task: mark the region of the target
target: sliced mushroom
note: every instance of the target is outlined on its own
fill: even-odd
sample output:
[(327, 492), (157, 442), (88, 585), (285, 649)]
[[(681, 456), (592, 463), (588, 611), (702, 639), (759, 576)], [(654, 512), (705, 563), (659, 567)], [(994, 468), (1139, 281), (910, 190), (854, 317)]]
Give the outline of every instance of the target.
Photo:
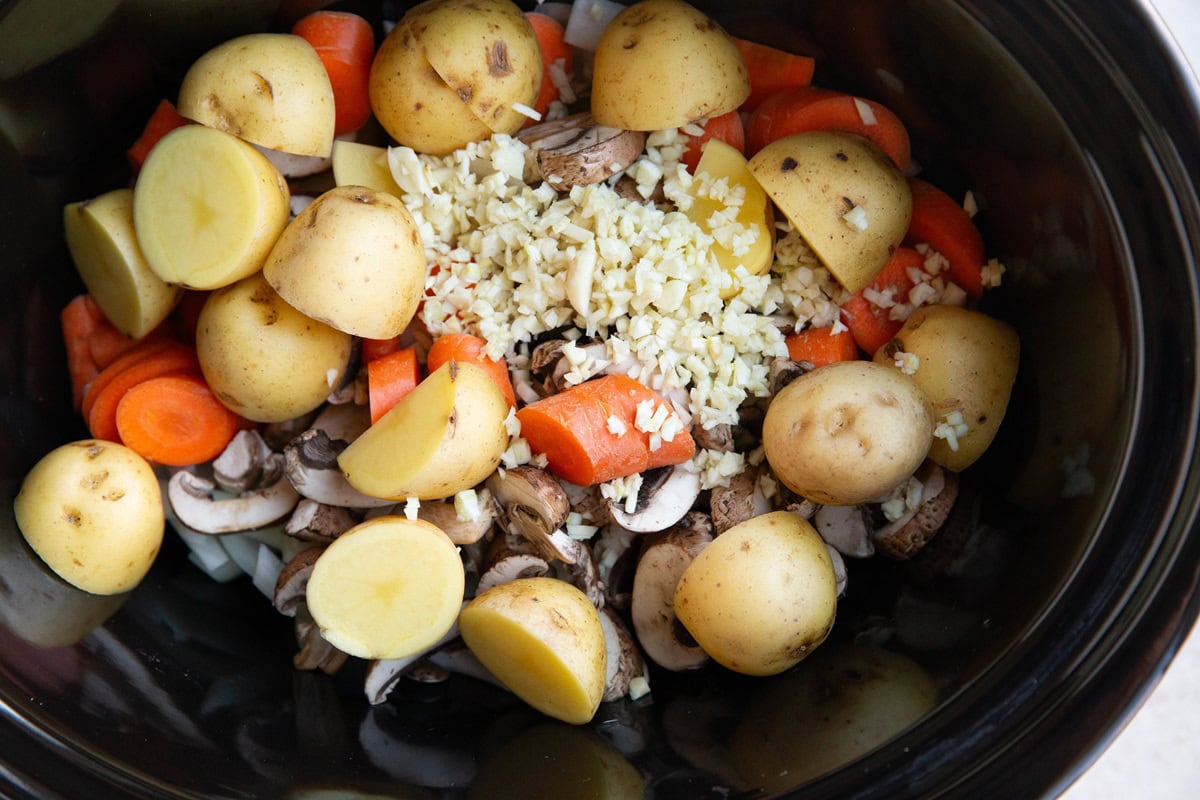
[(486, 482), (486, 487), (504, 511), (500, 524), (507, 530), (525, 537), (546, 560), (568, 557), (550, 537), (563, 526), (570, 509), (569, 500), (561, 484), (549, 473), (533, 466), (520, 466), (494, 473)]
[(812, 518), (814, 526), (825, 542), (845, 556), (855, 558), (867, 558), (874, 554), (875, 546), (872, 540), (872, 532), (866, 509), (861, 506), (826, 506), (818, 508)]
[(552, 339), (540, 343), (534, 347), (530, 355), (530, 373), (535, 385), (541, 395), (546, 396), (560, 390), (555, 388), (550, 382), (556, 367), (561, 359), (562, 349), (568, 342), (564, 339)]
[(584, 542), (564, 535), (561, 539), (556, 538), (559, 549), (567, 552), (569, 559), (563, 559), (553, 562), (552, 566), (557, 577), (572, 584), (582, 591), (597, 608), (603, 608), (605, 603), (605, 589), (590, 549)]
[(714, 486), (710, 493), (710, 511), (715, 533), (719, 535), (730, 528), (755, 516), (767, 513), (772, 510), (770, 502), (762, 492), (759, 482), (759, 471), (756, 467), (750, 466), (732, 478), (727, 486)]
[(838, 597), (844, 596), (848, 583), (848, 574), (844, 560), (841, 553), (834, 547), (826, 542), (827, 550), (829, 554), (834, 568), (836, 591)]
[(668, 670), (679, 671), (699, 667), (708, 661), (708, 657), (677, 619), (674, 610), (674, 597), (676, 585), (687, 566), (712, 540), (712, 524), (707, 516), (698, 512), (690, 512), (673, 528), (645, 540), (634, 578), (631, 601), (631, 613), (634, 630), (644, 653), (653, 661)]
[(643, 195), (637, 181), (628, 174), (623, 174), (612, 187), (615, 193), (623, 199), (630, 202), (645, 204), (645, 203), (658, 204), (666, 201), (665, 187), (662, 180), (657, 181), (648, 197)]
[(567, 191), (575, 186), (599, 183), (626, 169), (643, 152), (646, 136), (645, 132), (629, 131), (596, 124), (589, 113), (585, 112), (554, 121), (531, 126), (517, 136), (530, 147), (542, 177), (558, 191)]
[(168, 483), (167, 496), (173, 512), (183, 524), (194, 530), (211, 534), (239, 532), (261, 527), (281, 519), (293, 509), (300, 498), (284, 473), (282, 456), (274, 453), (264, 467), (264, 486), (228, 499), (215, 499), (212, 493), (218, 489), (213, 481), (186, 470), (177, 470)]
[(581, 487), (561, 479), (560, 482), (568, 496), (570, 509), (581, 517), (585, 523), (598, 526), (604, 526), (612, 521), (608, 510), (609, 506), (608, 502), (602, 495), (598, 485)]
[(298, 503), (285, 528), (285, 533), (289, 536), (301, 541), (310, 542), (329, 543), (361, 521), (361, 515), (350, 509), (340, 506), (325, 505), (308, 498), (302, 498)]
[(929, 462), (918, 474), (923, 486), (921, 503), (903, 516), (875, 531), (874, 540), (879, 551), (893, 560), (905, 560), (916, 554), (936, 535), (948, 518), (958, 495), (958, 478), (956, 474)]
[(456, 623), (435, 643), (427, 649), (401, 658), (372, 660), (368, 663), (364, 679), (364, 692), (370, 704), (375, 705), (384, 702), (404, 672), (412, 665), (458, 638), (458, 629)]
[(485, 488), (477, 491), (479, 512), (475, 519), (460, 519), (454, 503), (446, 501), (440, 502), (435, 501), (421, 502), (418, 511), (418, 517), (438, 527), (457, 545), (468, 545), (479, 541), (491, 532), (498, 516), (498, 506), (491, 491)]
[(298, 610), (305, 601), (307, 584), (313, 569), (323, 549), (322, 547), (311, 547), (299, 552), (285, 564), (277, 580), (273, 595), (273, 605), (281, 614), (295, 618)]
[(433, 684), (447, 682), (451, 673), (445, 668), (435, 664), (427, 658), (419, 659), (403, 672), (403, 677), (421, 683)]
[(518, 534), (510, 533), (494, 537), (488, 548), (481, 570), (476, 592), (481, 593), (497, 585), (521, 578), (545, 576), (550, 572), (550, 566), (547, 560), (534, 550), (533, 545)]
[(217, 485), (227, 492), (238, 494), (250, 491), (262, 483), (264, 464), (273, 452), (258, 431), (252, 429), (238, 432), (222, 452), (212, 463), (213, 477)]
[(612, 609), (604, 608), (600, 610), (600, 619), (605, 638), (606, 654), (606, 675), (605, 688), (602, 701), (607, 702), (619, 699), (629, 694), (630, 682), (639, 677), (649, 681), (649, 672), (632, 634), (618, 615)]
[(298, 435), (309, 428), (320, 413), (320, 409), (316, 409), (301, 416), (280, 422), (263, 424), (259, 426), (259, 430), (268, 446), (275, 451), (282, 451), (287, 444)]
[(598, 574), (605, 587), (605, 605), (619, 611), (627, 611), (630, 605), (633, 581), (638, 557), (638, 548), (633, 546), (634, 540), (640, 535), (614, 524), (609, 524), (602, 527), (592, 545), (593, 559), (597, 566)]
[(635, 510), (628, 513), (622, 502), (609, 502), (609, 512), (614, 522), (631, 531), (646, 533), (662, 531), (679, 522), (695, 503), (701, 491), (700, 475), (681, 465), (642, 472), (643, 480), (639, 489)]
[(371, 497), (360, 492), (350, 485), (338, 466), (337, 457), (348, 444), (346, 440), (331, 438), (324, 429), (313, 427), (298, 436), (284, 449), (287, 478), (301, 495), (322, 504), (354, 508), (374, 508), (393, 505), (394, 501)]
[(474, 678), (507, 690), (505, 686), (487, 669), (459, 638), (432, 652), (427, 656), (431, 662), (448, 670), (449, 672)]
[(699, 424), (693, 424), (691, 432), (697, 448), (722, 452), (730, 452), (734, 450), (734, 438), (731, 426), (726, 423), (720, 423), (710, 428), (706, 428)]
[(319, 628), (307, 613), (302, 614), (298, 612), (295, 621), (295, 633), (300, 648), (293, 658), (294, 668), (301, 670), (319, 670), (327, 674), (334, 674), (345, 664), (350, 656), (331, 644), (321, 636)]
[(774, 358), (768, 368), (768, 381), (769, 391), (772, 397), (779, 393), (780, 391), (794, 380), (813, 368), (810, 362), (797, 362), (787, 358)]

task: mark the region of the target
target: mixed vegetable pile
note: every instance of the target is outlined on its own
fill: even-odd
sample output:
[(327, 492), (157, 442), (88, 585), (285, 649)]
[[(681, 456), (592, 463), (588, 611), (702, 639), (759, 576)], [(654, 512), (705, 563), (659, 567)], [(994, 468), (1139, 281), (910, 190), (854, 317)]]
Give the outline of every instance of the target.
[(372, 24), (348, 12), (316, 11), (286, 33), (251, 34), (214, 47), (189, 69), (174, 104), (164, 99), (129, 152), (133, 184), (64, 209), (66, 239), (86, 290), (61, 313), (75, 404), (93, 436), (53, 450), (28, 474), (14, 507), (23, 536), (53, 570), (80, 589), (104, 595), (132, 590), (153, 565), (168, 520), (200, 567), (220, 581), (248, 573), (281, 613), (295, 618), (298, 668), (335, 671), (350, 657), (370, 660), (364, 693), (379, 703), (402, 676), (431, 680), (459, 671), (502, 685), (545, 714), (577, 724), (591, 720), (601, 702), (648, 694), (652, 664), (675, 672), (714, 663), (749, 676), (787, 671), (827, 639), (847, 580), (844, 557), (908, 559), (936, 535), (955, 501), (958, 477), (996, 437), (1016, 375), (1019, 347), (1014, 329), (974, 308), (1004, 268), (986, 255), (969, 196), (962, 204), (919, 177), (903, 122), (877, 102), (813, 85), (814, 59), (735, 38), (683, 0), (551, 2), (525, 14), (508, 0), (430, 0), (408, 11), (376, 46)]

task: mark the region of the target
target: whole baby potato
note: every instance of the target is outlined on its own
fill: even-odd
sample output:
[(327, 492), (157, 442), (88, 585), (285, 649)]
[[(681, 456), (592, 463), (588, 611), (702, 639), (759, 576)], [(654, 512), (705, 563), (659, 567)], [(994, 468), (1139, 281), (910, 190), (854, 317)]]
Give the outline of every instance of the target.
[(793, 380), (771, 400), (762, 426), (765, 457), (778, 479), (792, 491), (815, 502), (831, 505), (856, 505), (882, 497), (911, 476), (925, 458), (931, 446), (934, 419), (929, 400), (912, 378), (892, 367), (865, 361), (846, 361), (820, 367)]
[(944, 468), (960, 471), (974, 463), (991, 444), (1004, 417), (1018, 370), (1019, 356), (1019, 337), (1012, 326), (979, 311), (953, 306), (935, 305), (916, 309), (893, 340), (876, 353), (874, 360), (882, 364), (893, 364), (899, 352), (917, 355), (918, 365), (912, 377), (931, 402), (936, 421), (941, 422), (957, 412), (967, 430), (959, 436), (935, 438), (928, 457)]
[(786, 136), (767, 145), (749, 160), (749, 170), (825, 266), (845, 289), (854, 294), (869, 284), (882, 269), (906, 235), (912, 216), (912, 198), (908, 181), (888, 156), (874, 144), (859, 135), (829, 131), (814, 131)]
[(749, 675), (773, 675), (794, 666), (825, 640), (833, 625), (837, 601), (836, 577), (826, 544), (808, 521), (793, 512), (779, 511), (753, 517), (724, 531), (702, 550), (684, 571), (674, 591), (674, 609), (679, 620), (707, 654), (730, 670)]
[(369, 92), (372, 108), (383, 128), (398, 142), (423, 153), (444, 154), (497, 133), (514, 134), (529, 119), (516, 108), (535, 104), (543, 76), (543, 63), (535, 34), (517, 6), (508, 0), (429, 0), (409, 10), (381, 44), (370, 69)]
[(261, 273), (282, 299), (305, 315), (346, 333), (368, 338), (385, 339), (398, 335), (409, 325), (423, 296), (427, 262), (414, 219), (402, 202), (393, 195), (362, 186), (339, 186), (320, 195), (288, 224), (267, 257)]
[(276, 422), (292, 419), (316, 408), (342, 383), (351, 355), (354, 339), (349, 335), (308, 317), (285, 302), (259, 273), (210, 294), (198, 317), (196, 348), (204, 378), (220, 401), (239, 414), (257, 422)]
[(735, 43), (715, 21), (682, 0), (644, 0), (618, 13), (603, 31), (595, 52), (590, 113), (598, 124), (628, 130), (651, 131), (680, 127), (699, 120), (724, 114), (739, 107), (751, 93), (746, 65)]
[(264, 147), (298, 155), (329, 157), (334, 136), (335, 112), (332, 87), (326, 70), (313, 47), (299, 36), (275, 33), (256, 33), (235, 38), (218, 45), (201, 56), (185, 74), (178, 96), (178, 110), (182, 116)]
[(101, 440), (82, 440), (60, 446), (43, 457), (27, 475), (13, 504), (16, 521), (25, 539), (47, 566), (73, 586), (93, 594), (110, 595), (130, 591), (143, 579), (161, 548), (165, 519), (158, 479), (145, 459), (125, 446)]

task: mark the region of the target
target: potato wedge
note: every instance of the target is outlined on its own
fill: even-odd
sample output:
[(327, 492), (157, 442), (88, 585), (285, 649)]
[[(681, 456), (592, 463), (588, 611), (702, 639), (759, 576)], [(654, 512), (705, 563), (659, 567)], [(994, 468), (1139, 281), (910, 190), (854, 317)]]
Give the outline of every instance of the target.
[(542, 713), (572, 724), (584, 724), (593, 718), (603, 693), (605, 670), (605, 642), (598, 612), (583, 592), (569, 583), (553, 578), (521, 578), (493, 587), (472, 600), (459, 616), (459, 631), (465, 643), (490, 672), (521, 699)]
[(324, 639), (342, 651), (361, 658), (384, 659), (400, 658), (422, 652), (437, 643), (453, 626), (461, 608), (465, 586), (464, 569), (456, 547), (443, 531), (430, 523), (399, 516), (380, 516), (362, 523), (339, 536), (319, 555), (306, 588), (306, 604)]
[(400, 501), (412, 496), (422, 500), (446, 498), (478, 484), (495, 470), (508, 443), (505, 421), (510, 409), (500, 389), (485, 370), (477, 365), (452, 361), (440, 366), (340, 454), (338, 462), (350, 485), (370, 496)]
[(332, 166), (335, 184), (339, 186), (354, 185), (363, 186), (399, 197), (402, 193), (390, 171), (387, 148), (354, 142), (336, 140), (333, 147)]

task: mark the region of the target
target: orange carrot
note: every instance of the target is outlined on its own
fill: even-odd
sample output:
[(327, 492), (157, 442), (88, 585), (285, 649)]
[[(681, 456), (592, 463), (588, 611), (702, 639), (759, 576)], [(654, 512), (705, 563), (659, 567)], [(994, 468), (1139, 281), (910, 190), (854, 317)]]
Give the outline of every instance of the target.
[(363, 363), (368, 364), (373, 361), (403, 348), (402, 337), (398, 335), (388, 339), (378, 339), (362, 338), (361, 343), (361, 356)]
[(753, 111), (766, 97), (780, 91), (810, 84), (815, 70), (815, 61), (811, 57), (794, 54), (762, 44), (735, 38), (735, 42), (745, 62), (751, 85), (750, 97), (741, 105), (742, 110)]
[(165, 375), (182, 374), (200, 374), (199, 363), (194, 351), (184, 347), (168, 347), (142, 359), (115, 374), (99, 390), (88, 393), (92, 399), (86, 418), (92, 437), (110, 441), (120, 441), (117, 422), (118, 407), (125, 394), (144, 381)]
[(374, 34), (369, 22), (359, 15), (346, 12), (321, 10), (304, 17), (296, 22), (291, 32), (307, 41), (313, 46), (325, 67), (333, 89), (335, 112), (335, 136), (357, 131), (370, 119), (369, 76), (375, 49)]
[(150, 151), (157, 142), (170, 131), (178, 127), (188, 124), (188, 120), (178, 113), (175, 107), (169, 100), (163, 99), (159, 103), (155, 110), (150, 117), (141, 135), (127, 151), (127, 157), (132, 167), (136, 171), (140, 169)]
[(116, 409), (116, 424), (121, 442), (153, 463), (175, 466), (186, 466), (208, 461), (221, 453), (239, 430), (241, 418), (218, 400), (201, 377), (191, 374), (170, 374), (142, 381), (125, 393)]
[(103, 316), (89, 295), (83, 294), (75, 297), (60, 311), (60, 322), (66, 351), (68, 371), (71, 383), (73, 407), (77, 412), (80, 408), (86, 387), (100, 372), (92, 357), (89, 340), (98, 323), (103, 320)]
[(909, 274), (909, 269), (923, 270), (924, 257), (914, 249), (902, 246), (898, 248), (866, 290), (857, 293), (841, 306), (841, 321), (846, 325), (858, 347), (869, 356), (873, 356), (876, 351), (891, 340), (903, 325), (903, 320), (892, 319), (889, 309), (883, 308), (867, 299), (866, 292), (889, 293), (896, 303), (906, 303), (914, 282)]
[(832, 327), (820, 327), (801, 330), (787, 336), (785, 340), (791, 360), (811, 363), (815, 367), (845, 361), (854, 360), (859, 357), (858, 346), (851, 332), (847, 329), (832, 333)]
[(726, 143), (743, 153), (745, 152), (745, 133), (740, 113), (736, 110), (711, 118), (703, 124), (703, 133), (699, 136), (688, 135), (682, 160), (690, 172), (694, 173), (697, 164), (701, 157), (704, 143), (711, 139), (717, 139)]
[(550, 470), (567, 481), (586, 486), (642, 472), (650, 468), (681, 463), (692, 457), (696, 444), (686, 428), (677, 431), (669, 441), (655, 437), (637, 427), (637, 408), (648, 400), (654, 409), (666, 404), (660, 395), (639, 382), (621, 375), (609, 375), (580, 384), (525, 406), (517, 411), (523, 436), (534, 451), (546, 455)]
[(147, 342), (139, 343), (102, 369), (87, 386), (81, 402), (81, 412), (85, 420), (89, 417), (92, 405), (98, 392), (121, 372), (144, 359), (153, 357), (165, 349), (178, 349), (189, 350), (190, 348), (168, 339), (157, 339)]
[(982, 270), (985, 258), (985, 251), (981, 235), (967, 211), (942, 190), (925, 181), (913, 178), (909, 181), (912, 194), (912, 219), (905, 242), (911, 244), (925, 243), (948, 259), (950, 279), (971, 297), (977, 299), (983, 295)]
[(402, 398), (415, 388), (420, 378), (418, 361), (415, 348), (405, 348), (391, 352), (367, 362), (367, 374), (370, 415), (372, 423), (376, 422)]
[(886, 153), (901, 170), (907, 169), (911, 159), (911, 145), (907, 131), (898, 117), (887, 108), (875, 102), (839, 92), (813, 87), (800, 87), (773, 94), (765, 99), (749, 117), (746, 134), (747, 153), (754, 154), (773, 141), (795, 133), (823, 130), (841, 131), (860, 135), (870, 140)]
[(510, 407), (516, 408), (516, 398), (506, 362), (502, 360), (494, 360), (486, 356), (484, 350), (486, 343), (482, 338), (464, 333), (444, 334), (435, 340), (430, 348), (426, 358), (426, 370), (431, 373), (443, 364), (452, 360), (476, 364), (486, 369), (497, 384)]
[[(551, 78), (551, 66), (557, 61), (568, 76), (572, 69), (572, 49), (564, 40), (565, 29), (558, 21), (548, 15), (535, 12), (526, 12), (525, 16), (531, 25), (539, 43), (543, 64), (543, 75), (540, 92), (533, 108), (544, 116), (552, 101), (559, 99), (559, 90)], [(530, 120), (529, 124), (535, 124), (536, 120)]]

